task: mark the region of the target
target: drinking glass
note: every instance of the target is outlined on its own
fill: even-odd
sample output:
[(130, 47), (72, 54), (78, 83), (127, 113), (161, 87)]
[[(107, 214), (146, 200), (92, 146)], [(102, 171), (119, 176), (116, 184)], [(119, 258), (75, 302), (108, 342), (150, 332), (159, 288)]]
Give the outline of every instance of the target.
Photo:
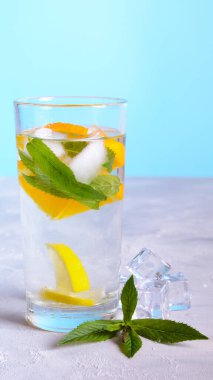
[(97, 319), (110, 319), (115, 315), (118, 303), (119, 285), (119, 273), (121, 250), (122, 208), (124, 188), (125, 141), (125, 119), (126, 101), (122, 99), (91, 97), (73, 97), (44, 97), (20, 99), (15, 101), (17, 140), (18, 170), (20, 189), (20, 198), (27, 308), (26, 319), (32, 325), (45, 330), (64, 332), (69, 331), (81, 323)]

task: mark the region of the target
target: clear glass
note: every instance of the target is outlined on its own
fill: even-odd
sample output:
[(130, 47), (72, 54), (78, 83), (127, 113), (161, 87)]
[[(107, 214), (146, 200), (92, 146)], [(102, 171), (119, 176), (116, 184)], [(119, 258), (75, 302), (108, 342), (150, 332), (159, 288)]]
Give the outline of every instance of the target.
[(20, 99), (15, 102), (17, 137), (18, 171), (20, 187), (21, 213), (27, 304), (26, 319), (33, 325), (46, 330), (63, 332), (68, 331), (85, 321), (97, 319), (108, 319), (114, 316), (118, 307), (120, 258), (121, 253), (122, 206), (123, 200), (125, 151), (125, 117), (126, 101), (122, 99), (82, 97), (41, 97), (37, 98)]

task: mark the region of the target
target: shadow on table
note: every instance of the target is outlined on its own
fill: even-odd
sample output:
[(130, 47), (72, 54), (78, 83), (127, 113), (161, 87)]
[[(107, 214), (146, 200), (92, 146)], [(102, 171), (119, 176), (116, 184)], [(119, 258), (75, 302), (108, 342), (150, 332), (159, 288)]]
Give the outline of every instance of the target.
[(0, 323), (1, 327), (10, 327), (7, 325), (13, 325), (17, 327), (26, 327), (31, 328), (27, 322), (26, 323), (24, 315), (26, 307), (25, 300), (25, 294), (20, 289), (20, 292), (17, 288), (14, 292), (14, 289), (10, 289), (7, 294), (5, 294), (3, 289), (1, 289), (0, 294), (1, 305), (0, 310)]
[(0, 311), (0, 323), (6, 326), (7, 325), (12, 324), (20, 327), (20, 326), (30, 327), (25, 320), (24, 315), (23, 313), (18, 312), (14, 311), (14, 313), (9, 312), (5, 311)]

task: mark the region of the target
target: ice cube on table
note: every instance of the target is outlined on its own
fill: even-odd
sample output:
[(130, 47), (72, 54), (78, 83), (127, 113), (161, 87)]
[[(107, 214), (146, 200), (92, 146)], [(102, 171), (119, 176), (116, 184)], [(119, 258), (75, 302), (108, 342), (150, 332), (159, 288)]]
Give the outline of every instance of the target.
[(135, 312), (135, 318), (138, 319), (144, 319), (142, 318), (148, 319), (153, 318), (151, 314), (148, 310), (144, 310), (144, 308), (143, 308), (139, 305), (138, 304)]
[(170, 264), (169, 264), (165, 262), (157, 255), (150, 250), (146, 248), (143, 248), (139, 253), (139, 254), (132, 259), (127, 265), (128, 270), (139, 280), (152, 279), (159, 279), (163, 277), (171, 268)]
[(74, 157), (69, 166), (74, 173), (77, 180), (83, 183), (88, 184), (97, 176), (102, 166), (106, 160), (106, 149), (103, 141), (93, 141), (88, 144), (78, 155)]
[(119, 303), (118, 307), (121, 308), (122, 308), (121, 299), (121, 294), (124, 286), (127, 281), (131, 275), (130, 273), (129, 276), (125, 274), (121, 274), (120, 276), (119, 285)]
[(174, 311), (180, 311), (189, 309), (191, 306), (191, 299), (189, 291), (188, 281), (184, 275), (183, 273), (179, 272), (175, 273), (168, 273), (168, 274), (164, 276), (165, 281), (167, 281), (168, 289), (168, 300), (167, 298), (168, 306), (169, 310)]
[[(138, 295), (138, 301), (135, 313), (134, 314), (134, 318), (156, 318), (165, 319), (169, 317), (168, 300), (168, 288), (167, 281), (163, 280), (141, 280), (135, 279), (134, 281), (137, 289)], [(118, 308), (122, 310), (122, 305), (120, 299), (123, 287), (131, 275), (121, 274), (120, 277), (119, 300), (119, 304)]]
[[(115, 319), (123, 320), (123, 313), (122, 308), (118, 307), (115, 317)], [(137, 309), (136, 309), (132, 317), (132, 319), (135, 319), (140, 318), (137, 313)], [(144, 318), (149, 318), (148, 316), (144, 316)]]
[(130, 278), (131, 274), (130, 273), (128, 274), (120, 274), (120, 278), (119, 283), (120, 295), (125, 284), (128, 280)]
[(130, 278), (131, 274), (128, 275), (124, 274), (120, 274), (120, 278), (119, 283), (120, 281), (120, 287), (122, 287), (123, 289), (123, 287), (129, 278)]
[(151, 280), (145, 282), (142, 287), (138, 290), (138, 296), (137, 313), (139, 318), (154, 318), (165, 319), (169, 318), (168, 301), (168, 285), (166, 281), (162, 280)]

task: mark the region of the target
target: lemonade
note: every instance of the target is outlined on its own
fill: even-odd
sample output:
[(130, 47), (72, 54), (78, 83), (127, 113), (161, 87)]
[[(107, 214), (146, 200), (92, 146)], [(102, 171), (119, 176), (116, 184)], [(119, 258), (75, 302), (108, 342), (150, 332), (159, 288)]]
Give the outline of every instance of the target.
[(27, 319), (34, 325), (43, 329), (58, 331), (66, 331), (85, 321), (113, 317), (118, 303), (119, 272), (121, 244), (121, 227), (125, 152), (124, 143), (124, 135), (114, 129), (100, 127), (96, 125), (84, 125), (61, 122), (54, 122), (22, 131), (17, 137), (19, 182), (21, 191), (21, 215), (23, 232), (27, 304)]

